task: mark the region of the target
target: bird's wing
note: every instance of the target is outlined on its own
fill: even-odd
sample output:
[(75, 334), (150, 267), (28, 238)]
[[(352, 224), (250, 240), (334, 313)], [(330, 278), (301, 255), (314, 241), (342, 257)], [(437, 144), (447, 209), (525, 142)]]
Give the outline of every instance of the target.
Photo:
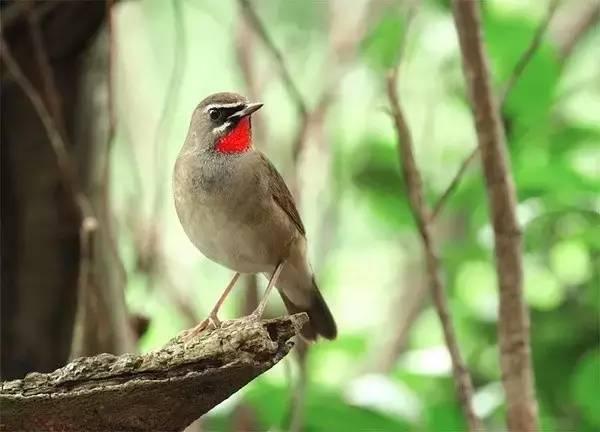
[(264, 154), (259, 153), (263, 163), (266, 166), (269, 184), (273, 199), (282, 210), (288, 215), (299, 231), (304, 237), (305, 233), (305, 229), (293, 199), (292, 195), (280, 174)]

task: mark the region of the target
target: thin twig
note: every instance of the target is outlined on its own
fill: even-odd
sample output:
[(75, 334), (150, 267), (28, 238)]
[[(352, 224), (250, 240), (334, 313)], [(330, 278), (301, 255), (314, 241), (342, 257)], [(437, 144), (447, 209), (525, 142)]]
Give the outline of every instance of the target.
[(79, 264), (77, 305), (71, 342), (70, 355), (70, 359), (80, 357), (89, 353), (84, 348), (85, 346), (87, 329), (86, 322), (90, 321), (88, 315), (89, 309), (95, 302), (89, 298), (91, 292), (90, 288), (94, 281), (94, 267), (96, 247), (96, 236), (98, 228), (98, 223), (96, 219), (92, 217), (85, 217), (80, 225), (79, 236), (80, 255)]
[(455, 175), (449, 184), (446, 189), (439, 198), (435, 204), (431, 216), (431, 220), (434, 221), (443, 209), (447, 201), (454, 191), (458, 186), (462, 178), (466, 172), (470, 165), (476, 158), (479, 151), (478, 147), (475, 147), (468, 156), (464, 159)]
[(312, 126), (322, 124), (325, 118), (327, 112), (333, 100), (333, 89), (325, 90), (315, 108), (306, 115), (301, 118), (295, 135), (292, 141), (292, 160), (296, 169), (299, 164), (300, 156), (304, 150)]
[(26, 10), (33, 49), (39, 68), (50, 113), (54, 119), (54, 123), (65, 141), (67, 138), (66, 130), (62, 112), (62, 106), (59, 94), (56, 87), (53, 69), (50, 63), (41, 32), (38, 13), (34, 11), (35, 3), (31, 0), (25, 2), (28, 6)]
[[(3, 31), (6, 31), (9, 27), (23, 19), (26, 14), (29, 6), (26, 1), (13, 1), (2, 7), (2, 12), (0, 16), (1, 20), (1, 27)], [(44, 17), (54, 9), (62, 4), (62, 2), (54, 1), (48, 1), (46, 2), (34, 2), (36, 14), (39, 20)]]
[(17, 83), (31, 103), (42, 123), (44, 127), (53, 151), (55, 155), (62, 183), (71, 199), (71, 204), (81, 219), (86, 216), (91, 216), (91, 205), (80, 189), (76, 178), (75, 169), (67, 150), (64, 140), (37, 90), (25, 75), (21, 69), (4, 38), (0, 36), (1, 55), (9, 71)]
[(282, 54), (275, 44), (255, 10), (250, 0), (238, 0), (243, 12), (275, 60), (286, 89), (290, 97), (295, 105), (298, 112), (302, 118), (306, 117), (308, 114), (307, 106), (302, 96), (289, 71)]
[(539, 48), (543, 40), (543, 38), (554, 15), (557, 8), (562, 0), (552, 0), (548, 7), (544, 18), (537, 27), (527, 49), (524, 51), (515, 65), (511, 74), (505, 83), (500, 93), (499, 100), (499, 105), (502, 107), (511, 91), (517, 82)]
[(500, 361), (507, 408), (508, 431), (534, 432), (539, 430), (529, 335), (529, 316), (523, 294), (522, 233), (516, 214), (517, 197), (507, 152), (505, 135), (499, 109), (493, 97), (487, 56), (482, 39), (480, 4), (471, 0), (453, 0), (453, 12), (462, 58), (465, 79), (469, 91), (488, 197), (488, 203), (495, 241), (496, 267), (500, 294), (498, 328), (500, 347)]
[(571, 24), (559, 29), (560, 34), (555, 36), (559, 50), (560, 63), (564, 65), (570, 58), (576, 47), (583, 38), (587, 35), (590, 30), (594, 29), (600, 19), (600, 1), (596, 0), (592, 0), (586, 4), (577, 3), (577, 7), (572, 7), (574, 17), (570, 19)]
[[(532, 59), (539, 48), (550, 23), (559, 5), (562, 0), (552, 0), (550, 5), (544, 18), (539, 24), (528, 46), (521, 55), (512, 72), (499, 93), (499, 105), (501, 110), (504, 106), (506, 101), (510, 93), (522, 75), (523, 72)], [(466, 173), (469, 166), (476, 158), (480, 148), (476, 146), (466, 158), (462, 162), (457, 172), (433, 207), (432, 220), (435, 220), (444, 208), (446, 203), (455, 190)]]
[(475, 413), (472, 402), (473, 396), (473, 387), (470, 375), (460, 352), (451, 317), (445, 292), (444, 284), (441, 277), (441, 271), (437, 249), (431, 231), (429, 214), (423, 197), (421, 176), (416, 164), (413, 148), (412, 136), (402, 110), (396, 90), (398, 71), (398, 66), (389, 72), (387, 79), (387, 90), (398, 140), (398, 149), (404, 180), (407, 190), (412, 213), (422, 241), (425, 257), (428, 280), (431, 288), (435, 307), (441, 323), (446, 344), (451, 359), (454, 378), (459, 400), (470, 431), (472, 432), (484, 430), (483, 424)]
[[(315, 107), (305, 116), (301, 119), (300, 124), (292, 141), (292, 158), (295, 166), (297, 165), (309, 136), (311, 128), (323, 124), (329, 110), (335, 99), (337, 90), (347, 70), (347, 63), (355, 57), (360, 43), (380, 10), (380, 0), (371, 0), (367, 5), (356, 29), (347, 35), (347, 40), (335, 36), (329, 37), (332, 41), (329, 54), (327, 56), (328, 61), (323, 64), (323, 74), (328, 77), (318, 97)], [(332, 29), (331, 33), (335, 33)]]

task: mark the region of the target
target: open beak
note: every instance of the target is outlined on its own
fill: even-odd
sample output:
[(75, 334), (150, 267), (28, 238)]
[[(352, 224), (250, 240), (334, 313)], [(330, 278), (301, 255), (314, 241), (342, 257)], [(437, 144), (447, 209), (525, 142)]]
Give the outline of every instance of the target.
[(240, 110), (229, 116), (229, 119), (240, 119), (244, 117), (248, 116), (252, 114), (258, 110), (263, 106), (263, 103), (248, 103)]

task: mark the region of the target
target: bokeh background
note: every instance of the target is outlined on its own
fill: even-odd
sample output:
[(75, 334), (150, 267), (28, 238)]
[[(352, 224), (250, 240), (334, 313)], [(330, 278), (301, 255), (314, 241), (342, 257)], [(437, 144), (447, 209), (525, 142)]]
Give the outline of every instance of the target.
[[(287, 430), (301, 406), (303, 431), (462, 431), (466, 427), (456, 398), (449, 357), (425, 281), (421, 247), (400, 173), (395, 137), (384, 86), (386, 70), (401, 61), (398, 90), (412, 130), (427, 201), (435, 204), (477, 142), (467, 98), (453, 18), (446, 0), (256, 1), (252, 3), (299, 89), (312, 119), (305, 129), (273, 56), (236, 1), (164, 0), (128, 0), (112, 4), (108, 29), (104, 2), (78, 2), (101, 5), (85, 43), (68, 51), (78, 68), (69, 70), (63, 57), (50, 57), (60, 90), (77, 76), (77, 95), (64, 95), (65, 119), (74, 162), (101, 221), (101, 234), (92, 247), (98, 267), (87, 286), (95, 300), (85, 324), (75, 299), (80, 258), (85, 248), (71, 238), (71, 249), (44, 268), (36, 252), (68, 238), (68, 218), (44, 215), (56, 206), (57, 173), (32, 166), (48, 144), (31, 137), (23, 162), (13, 150), (22, 124), (12, 122), (28, 109), (12, 80), (2, 70), (2, 347), (3, 379), (61, 367), (74, 352), (153, 350), (205, 317), (231, 276), (231, 272), (204, 258), (187, 239), (176, 217), (171, 195), (171, 172), (195, 105), (209, 93), (233, 90), (266, 104), (253, 119), (255, 145), (269, 156), (291, 186), (307, 229), (310, 256), (322, 290), (339, 324), (339, 339), (312, 345), (305, 356), (291, 355), (189, 428), (211, 431)], [(539, 46), (506, 100), (502, 113), (518, 196), (518, 216), (524, 232), (525, 297), (531, 316), (531, 342), (542, 431), (592, 431), (600, 429), (600, 192), (600, 6), (594, 0), (569, 0), (559, 5)], [(492, 236), (482, 175), (477, 158), (469, 167), (435, 224), (450, 307), (460, 346), (475, 384), (474, 407), (492, 432), (506, 429), (497, 340), (498, 300)], [(483, 4), (485, 38), (495, 85), (500, 91), (548, 13), (548, 0), (486, 0)], [(222, 310), (221, 318), (242, 316), (252, 310), (267, 281), (248, 277), (240, 282)], [(18, 34), (28, 26), (13, 21), (5, 32), (25, 70), (32, 61)], [(73, 35), (46, 24), (49, 50)], [(285, 312), (277, 294), (271, 298), (267, 314), (274, 317)], [(61, 5), (42, 15), (42, 23), (59, 13)], [(3, 24), (12, 2), (3, 2)], [(35, 194), (50, 197), (34, 207)], [(398, 50), (406, 34), (401, 60)], [(61, 283), (60, 292), (47, 286)]]

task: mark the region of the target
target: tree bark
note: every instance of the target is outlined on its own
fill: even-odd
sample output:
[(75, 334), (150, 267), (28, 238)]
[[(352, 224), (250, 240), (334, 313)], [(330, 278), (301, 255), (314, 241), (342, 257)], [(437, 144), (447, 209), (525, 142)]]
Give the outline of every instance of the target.
[(104, 431), (108, 430), (131, 431), (181, 431), (196, 419), (227, 398), (259, 375), (268, 370), (286, 355), (294, 344), (292, 339), (308, 319), (305, 313), (264, 321), (254, 321), (248, 318), (225, 322), (221, 328), (203, 333), (199, 337), (185, 344), (178, 337), (159, 350), (143, 355), (126, 354), (118, 357), (109, 354), (80, 358), (49, 374), (32, 373), (23, 379), (3, 383), (0, 395), (1, 430), (17, 430)]
[[(64, 364), (69, 354), (75, 309), (78, 278), (80, 217), (70, 208), (68, 192), (61, 181), (60, 171), (46, 131), (30, 101), (7, 71), (4, 63), (2, 69), (1, 139), (2, 187), (1, 224), (2, 231), (1, 336), (1, 376), (6, 379), (21, 377), (31, 371), (50, 371)], [(42, 41), (55, 77), (57, 91), (61, 97), (59, 104), (68, 141), (76, 148), (90, 144), (75, 141), (76, 110), (81, 79), (81, 58), (103, 22), (105, 11), (104, 2), (39, 1), (33, 2), (2, 2), (2, 34), (25, 75), (44, 99), (47, 107), (52, 105), (44, 91), (44, 76), (34, 52), (27, 16), (29, 7), (37, 14)]]
[(505, 136), (497, 103), (494, 99), (490, 81), (488, 61), (482, 41), (479, 2), (470, 0), (453, 0), (454, 18), (462, 54), (464, 73), (469, 91), (486, 185), (488, 200), (495, 240), (495, 252), (500, 294), (500, 306), (498, 328), (499, 333), (502, 379), (506, 395), (508, 427), (509, 431), (537, 431), (537, 404), (535, 396), (529, 339), (529, 315), (523, 299), (522, 236), (516, 215), (516, 194), (509, 162), (507, 158)]

